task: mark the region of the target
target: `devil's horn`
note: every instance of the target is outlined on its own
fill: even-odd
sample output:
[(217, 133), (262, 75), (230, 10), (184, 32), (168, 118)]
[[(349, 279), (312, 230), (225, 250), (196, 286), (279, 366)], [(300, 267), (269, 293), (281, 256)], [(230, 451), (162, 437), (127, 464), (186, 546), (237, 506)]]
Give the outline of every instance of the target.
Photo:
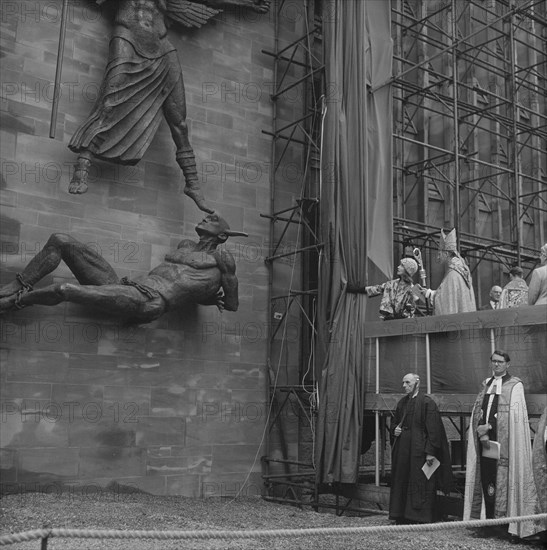
[(248, 234), (244, 232), (228, 230), (226, 230), (225, 233), (229, 236), (239, 236), (248, 237)]

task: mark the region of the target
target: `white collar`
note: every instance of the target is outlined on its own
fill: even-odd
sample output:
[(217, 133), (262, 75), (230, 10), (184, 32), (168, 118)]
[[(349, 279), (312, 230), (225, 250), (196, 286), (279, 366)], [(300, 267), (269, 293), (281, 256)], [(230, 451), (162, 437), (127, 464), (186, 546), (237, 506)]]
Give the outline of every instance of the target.
[(487, 390), (487, 394), (495, 394), (500, 395), (502, 392), (502, 376), (495, 376), (492, 382)]

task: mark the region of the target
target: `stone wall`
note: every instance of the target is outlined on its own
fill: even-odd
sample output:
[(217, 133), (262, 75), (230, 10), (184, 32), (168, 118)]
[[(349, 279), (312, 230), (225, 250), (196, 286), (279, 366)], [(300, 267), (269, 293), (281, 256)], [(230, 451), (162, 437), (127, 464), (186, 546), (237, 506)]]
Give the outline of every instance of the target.
[[(42, 490), (49, 487), (103, 488), (114, 482), (157, 494), (224, 496), (261, 493), (260, 465), (266, 412), (265, 365), (267, 350), (267, 270), (264, 264), (269, 222), (259, 214), (269, 211), (270, 138), (261, 133), (272, 128), (271, 100), (272, 59), (261, 51), (273, 49), (273, 16), (230, 10), (217, 17), (201, 29), (169, 30), (170, 38), (178, 51), (185, 79), (190, 139), (197, 157), (199, 178), (210, 205), (221, 212), (233, 229), (249, 232), (249, 239), (233, 238), (226, 245), (236, 259), (240, 304), (238, 313), (221, 313), (214, 307), (197, 306), (167, 315), (148, 325), (123, 325), (101, 313), (71, 304), (27, 308), (1, 317), (1, 383), (2, 387), (1, 456), (3, 490)], [(54, 232), (65, 232), (94, 247), (110, 262), (120, 276), (136, 277), (157, 265), (182, 238), (196, 238), (193, 227), (204, 216), (182, 192), (182, 176), (174, 158), (175, 149), (167, 125), (163, 122), (143, 160), (134, 168), (99, 162), (92, 169), (90, 190), (83, 196), (66, 192), (76, 157), (66, 148), (71, 135), (91, 110), (105, 66), (112, 22), (109, 12), (86, 0), (70, 2), (55, 140), (49, 134), (62, 0), (2, 2), (1, 193), (2, 217), (2, 284), (12, 280)], [(63, 265), (39, 285), (74, 279)]]

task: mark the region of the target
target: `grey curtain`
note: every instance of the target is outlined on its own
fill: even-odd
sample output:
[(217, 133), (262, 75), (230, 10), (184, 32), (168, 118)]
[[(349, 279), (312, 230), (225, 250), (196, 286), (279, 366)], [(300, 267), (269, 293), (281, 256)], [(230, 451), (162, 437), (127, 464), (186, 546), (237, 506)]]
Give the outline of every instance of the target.
[(366, 297), (361, 291), (365, 284), (382, 282), (392, 276), (392, 111), (390, 87), (386, 85), (373, 92), (373, 87), (387, 83), (391, 75), (392, 47), (390, 28), (390, 2), (386, 0), (327, 0), (325, 4), (324, 27), (327, 92), (323, 139), (321, 195), (321, 217), (322, 239), (326, 245), (321, 258), (319, 292), (319, 341), (317, 355), (322, 365), (315, 459), (319, 483), (354, 483), (357, 479), (361, 444), (365, 386), (364, 365)]

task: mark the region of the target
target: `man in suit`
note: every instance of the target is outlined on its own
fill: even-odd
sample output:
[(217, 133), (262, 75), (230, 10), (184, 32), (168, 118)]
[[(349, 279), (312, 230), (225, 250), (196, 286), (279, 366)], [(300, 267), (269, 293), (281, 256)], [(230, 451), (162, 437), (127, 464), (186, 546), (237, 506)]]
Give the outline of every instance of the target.
[(541, 266), (535, 269), (532, 274), (528, 292), (528, 305), (547, 305), (547, 242), (541, 247), (540, 254), (540, 258)]
[(499, 309), (500, 305), (499, 301), (503, 290), (500, 286), (494, 285), (491, 289), (489, 295), (490, 299), (487, 304), (480, 308), (482, 310), (492, 310)]

